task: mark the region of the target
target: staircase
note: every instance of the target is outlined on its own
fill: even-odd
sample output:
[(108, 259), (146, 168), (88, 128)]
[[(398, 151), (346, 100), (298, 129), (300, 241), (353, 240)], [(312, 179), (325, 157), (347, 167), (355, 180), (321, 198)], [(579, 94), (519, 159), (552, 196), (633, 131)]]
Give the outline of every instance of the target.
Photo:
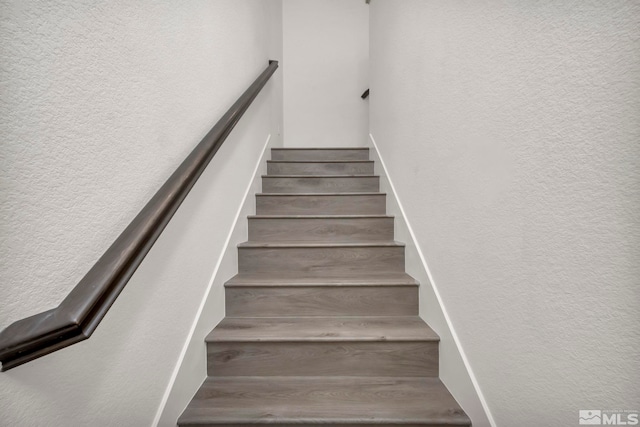
[(281, 149), (272, 149), (272, 160), (268, 162), (268, 175), (263, 177), (263, 194), (257, 194), (257, 215), (249, 217), (249, 240), (238, 247), (238, 274), (226, 283), (226, 316), (207, 338), (208, 377), (178, 421), (179, 426), (308, 426), (321, 424), (328, 426), (470, 426), (470, 420), (438, 378), (438, 336), (418, 316), (418, 283), (404, 271), (404, 245), (394, 241), (393, 217), (386, 216), (386, 195), (379, 192), (379, 181), (367, 148), (329, 149)]

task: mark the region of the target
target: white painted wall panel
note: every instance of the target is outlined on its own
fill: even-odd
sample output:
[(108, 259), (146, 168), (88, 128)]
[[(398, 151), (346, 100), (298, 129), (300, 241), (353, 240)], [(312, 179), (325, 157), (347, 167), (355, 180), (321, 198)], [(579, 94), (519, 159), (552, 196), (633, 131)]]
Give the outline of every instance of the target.
[(561, 427), (578, 424), (578, 409), (636, 409), (640, 398), (640, 319), (637, 308), (640, 301), (640, 113), (640, 4), (636, 1), (578, 2), (373, 0), (371, 6), (371, 129), (450, 318), (498, 426)]
[(359, 97), (368, 87), (368, 30), (369, 8), (363, 0), (283, 0), (284, 76), (284, 107), (285, 145), (289, 147), (365, 146), (368, 131), (368, 103)]
[[(281, 134), (275, 133), (270, 135), (264, 143), (261, 155), (256, 162), (250, 183), (245, 184), (243, 203), (238, 208), (234, 220), (227, 230), (227, 238), (215, 263), (208, 287), (198, 308), (190, 331), (185, 336), (185, 342), (156, 415), (155, 425), (162, 427), (175, 425), (176, 420), (181, 414), (206, 377), (207, 367), (205, 338), (213, 328), (224, 317), (225, 305), (224, 283), (238, 272), (238, 257), (237, 244), (248, 240), (248, 225), (247, 216), (255, 214), (256, 193), (261, 192), (262, 178), (267, 172), (266, 160), (270, 159), (272, 147), (282, 147)], [(270, 6), (268, 11), (270, 24), (269, 51), (270, 58), (282, 61), (282, 0), (270, 0)], [(278, 71), (272, 76), (268, 88), (271, 99), (271, 109), (273, 132), (278, 132), (282, 127), (282, 72)], [(242, 188), (234, 187), (227, 187), (227, 191), (239, 193)]]
[(394, 235), (396, 240), (405, 243), (405, 270), (420, 283), (419, 292), (419, 314), (439, 336), (439, 377), (472, 421), (474, 427), (490, 427), (493, 421), (482, 392), (476, 379), (444, 303), (441, 294), (435, 284), (425, 258), (424, 253), (419, 242), (392, 180), (389, 175), (384, 158), (380, 156), (379, 149), (373, 137), (370, 137), (370, 158), (375, 161), (375, 171), (380, 177), (380, 191), (387, 193), (387, 214), (395, 217)]

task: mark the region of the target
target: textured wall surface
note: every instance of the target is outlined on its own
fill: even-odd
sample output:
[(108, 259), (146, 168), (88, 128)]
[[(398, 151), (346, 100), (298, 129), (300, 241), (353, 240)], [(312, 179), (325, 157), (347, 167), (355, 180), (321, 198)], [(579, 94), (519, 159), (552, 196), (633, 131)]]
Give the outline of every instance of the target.
[(373, 0), (371, 6), (371, 129), (463, 347), (498, 426), (577, 426), (579, 409), (640, 409), (640, 343), (640, 217), (640, 4), (636, 1), (463, 1)]
[(264, 144), (262, 157), (257, 161), (253, 178), (245, 190), (246, 196), (242, 205), (238, 209), (237, 221), (227, 230), (228, 236), (228, 241), (219, 257), (210, 285), (198, 310), (198, 316), (195, 321), (185, 344), (184, 353), (175, 368), (174, 377), (170, 382), (164, 399), (156, 415), (157, 421), (154, 425), (161, 427), (174, 427), (177, 420), (207, 377), (207, 357), (205, 339), (215, 325), (221, 321), (225, 314), (225, 292), (224, 283), (238, 273), (238, 252), (237, 245), (248, 240), (248, 226), (247, 215), (255, 215), (256, 193), (261, 192), (262, 176), (267, 174), (267, 161), (271, 154), (270, 148), (275, 146), (270, 139)]
[(361, 146), (366, 143), (368, 124), (368, 103), (359, 97), (368, 86), (368, 30), (369, 8), (363, 0), (283, 0), (284, 68), (284, 113), (285, 145), (290, 147), (301, 146)]
[[(189, 334), (185, 336), (185, 342), (181, 356), (178, 360), (164, 397), (156, 415), (157, 427), (174, 426), (176, 420), (188, 404), (205, 379), (207, 372), (207, 360), (205, 338), (224, 316), (225, 312), (224, 283), (238, 272), (238, 254), (237, 245), (248, 240), (248, 225), (247, 216), (255, 214), (256, 193), (261, 192), (262, 176), (267, 174), (267, 161), (271, 155), (270, 148), (282, 146), (283, 140), (274, 133), (264, 143), (261, 156), (256, 162), (251, 182), (243, 188), (239, 186), (233, 187), (234, 192), (244, 191), (243, 202), (237, 209), (235, 222), (227, 228), (228, 238), (218, 258), (207, 290), (201, 303)], [(271, 4), (268, 11), (270, 24), (269, 57), (278, 60), (282, 60), (282, 0), (269, 0)], [(277, 119), (274, 123), (276, 131), (282, 127), (282, 73), (281, 69), (270, 79), (269, 88), (272, 99), (271, 117)]]
[[(270, 0), (226, 0), (183, 2), (19, 1), (0, 0), (0, 107), (1, 161), (0, 246), (0, 326), (57, 305), (223, 113), (266, 66), (275, 29), (270, 26)], [(276, 79), (267, 86), (218, 154), (91, 339), (0, 375), (0, 424), (15, 426), (150, 425), (187, 337), (262, 148), (269, 134), (277, 143), (282, 112)]]
[(385, 159), (381, 157), (375, 140), (369, 136), (370, 158), (375, 161), (375, 173), (380, 176), (380, 191), (387, 193), (386, 213), (394, 217), (394, 235), (396, 240), (405, 244), (405, 271), (419, 282), (419, 314), (439, 336), (439, 355), (438, 376), (472, 421), (474, 427), (490, 427), (492, 422), (486, 403), (465, 355), (437, 288), (433, 286), (434, 283), (421, 247), (414, 232), (414, 227), (407, 217), (404, 207), (398, 197), (397, 190), (387, 171)]

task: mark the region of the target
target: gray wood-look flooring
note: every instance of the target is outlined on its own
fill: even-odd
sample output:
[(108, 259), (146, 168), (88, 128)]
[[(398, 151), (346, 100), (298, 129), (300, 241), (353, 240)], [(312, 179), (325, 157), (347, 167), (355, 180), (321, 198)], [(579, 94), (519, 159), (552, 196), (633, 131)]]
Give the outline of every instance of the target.
[(356, 216), (340, 216), (336, 215), (314, 216), (282, 216), (252, 216), (248, 218), (249, 224), (249, 241), (307, 241), (340, 243), (345, 242), (360, 242), (393, 240), (394, 230), (394, 218), (382, 215)]
[(466, 426), (471, 425), (467, 417), (438, 378), (404, 378), (356, 377), (341, 377), (211, 377), (207, 379), (182, 417), (181, 425), (241, 426), (264, 424), (283, 426), (302, 425), (355, 426)]
[(206, 342), (249, 342), (262, 341), (266, 342), (295, 341), (425, 341), (436, 342), (440, 339), (435, 332), (430, 328), (417, 316), (335, 316), (327, 317), (320, 316), (316, 317), (298, 317), (294, 318), (286, 317), (254, 318), (250, 317), (240, 318), (225, 318), (207, 337)]
[(208, 343), (207, 360), (209, 375), (228, 376), (379, 376), (402, 377), (426, 377), (438, 375), (438, 346), (436, 342), (419, 342), (323, 341), (277, 342), (224, 342)]
[(272, 155), (272, 160), (307, 161), (335, 161), (358, 160), (369, 160), (369, 148), (274, 148), (271, 153)]
[(374, 171), (374, 162), (367, 160), (349, 160), (345, 161), (267, 161), (267, 172), (269, 176), (286, 175), (373, 175)]
[(288, 285), (281, 281), (276, 285), (268, 283), (258, 285), (226, 286), (226, 316), (231, 317), (278, 317), (291, 316), (295, 317), (316, 316), (409, 316), (418, 314), (418, 285), (396, 285), (378, 286), (372, 285), (338, 286), (330, 284), (304, 285)]
[(404, 272), (387, 271), (383, 272), (374, 272), (358, 273), (342, 272), (340, 275), (330, 276), (323, 272), (309, 273), (302, 275), (296, 272), (286, 271), (271, 273), (240, 273), (225, 283), (225, 287), (260, 286), (334, 286), (394, 286), (419, 285), (415, 279)]
[(295, 271), (301, 274), (312, 272), (330, 275), (339, 275), (346, 271), (351, 273), (364, 272), (391, 271), (404, 271), (404, 246), (391, 242), (385, 245), (379, 242), (355, 243), (317, 244), (282, 242), (272, 242), (266, 243), (248, 242), (238, 247), (238, 263), (240, 272), (276, 272), (284, 270)]
[(256, 211), (258, 215), (355, 215), (359, 214), (366, 215), (386, 214), (386, 193), (358, 192), (356, 193), (263, 193), (256, 195)]
[(263, 181), (263, 193), (256, 194), (256, 214), (248, 218), (249, 240), (238, 247), (238, 274), (225, 284), (226, 317), (207, 337), (207, 372), (209, 376), (177, 422), (182, 426), (253, 426), (267, 424), (281, 427), (324, 426), (340, 427), (389, 426), (470, 426), (470, 420), (438, 378), (439, 355), (437, 334), (418, 316), (418, 282), (404, 271), (404, 245), (394, 241), (394, 219), (386, 215), (386, 195), (379, 192), (379, 181), (366, 148), (331, 148), (327, 149), (273, 149)]
[(309, 175), (291, 175), (271, 176), (267, 175), (262, 177), (262, 188), (264, 192), (271, 193), (329, 193), (352, 192), (375, 192), (379, 191), (379, 176), (355, 175), (317, 175), (313, 176)]

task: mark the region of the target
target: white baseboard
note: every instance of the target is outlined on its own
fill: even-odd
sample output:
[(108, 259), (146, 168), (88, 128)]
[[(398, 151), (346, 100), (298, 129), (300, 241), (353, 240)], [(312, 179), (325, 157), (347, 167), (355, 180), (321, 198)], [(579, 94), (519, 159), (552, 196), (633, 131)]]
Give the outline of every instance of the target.
[(387, 214), (395, 216), (395, 239), (405, 243), (406, 265), (407, 273), (413, 276), (421, 283), (420, 290), (420, 316), (440, 335), (440, 378), (471, 419), (474, 427), (495, 427), (495, 422), (455, 330), (422, 251), (399, 198), (373, 135), (369, 134), (372, 158), (375, 162), (376, 172), (380, 177), (381, 191), (387, 192)]
[(224, 293), (223, 282), (237, 272), (237, 243), (247, 240), (248, 228), (246, 217), (255, 211), (255, 198), (249, 197), (261, 190), (261, 175), (266, 172), (266, 161), (267, 149), (273, 141), (270, 134), (264, 145), (245, 191), (220, 255), (217, 260), (203, 298), (196, 315), (160, 404), (156, 413), (152, 426), (175, 426), (177, 419), (202, 383), (206, 377), (206, 355), (204, 337), (224, 316)]

